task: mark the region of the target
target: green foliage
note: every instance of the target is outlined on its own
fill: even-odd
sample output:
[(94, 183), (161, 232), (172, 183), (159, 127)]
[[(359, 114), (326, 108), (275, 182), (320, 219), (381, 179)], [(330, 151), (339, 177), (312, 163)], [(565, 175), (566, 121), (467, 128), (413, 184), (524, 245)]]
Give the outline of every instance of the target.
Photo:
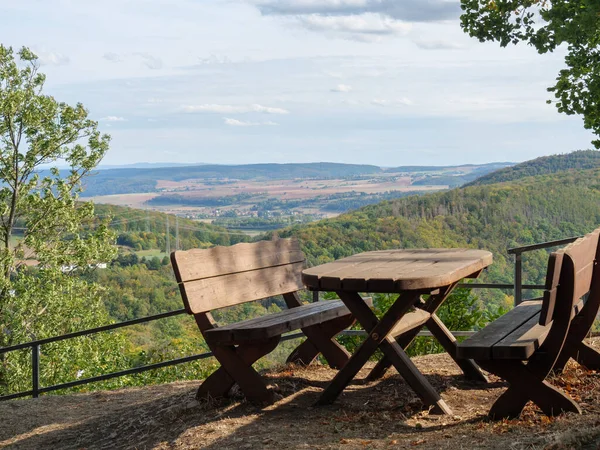
[[(554, 51), (558, 46), (564, 46), (568, 49), (565, 57), (566, 68), (561, 70), (556, 80), (556, 84), (548, 89), (556, 98), (555, 104), (559, 112), (570, 115), (577, 114), (583, 116), (585, 128), (592, 130), (594, 134), (600, 135), (600, 9), (597, 0), (460, 0), (464, 11), (461, 17), (463, 30), (482, 41), (498, 41), (502, 47), (523, 42), (534, 47), (541, 54)], [(600, 140), (596, 140), (592, 143), (599, 149)]]
[[(104, 222), (95, 222), (93, 204), (77, 202), (81, 190), (81, 181), (100, 161), (108, 149), (109, 136), (101, 134), (82, 105), (70, 106), (42, 93), (45, 79), (38, 71), (37, 57), (25, 47), (19, 51), (16, 58), (11, 48), (0, 45), (0, 347), (31, 340), (44, 338), (107, 323), (108, 319), (99, 298), (99, 288), (80, 279), (78, 272), (88, 271), (97, 264), (109, 261), (115, 256), (114, 235)], [(58, 344), (41, 349), (43, 358), (52, 355), (57, 360), (73, 364), (54, 363), (42, 369), (42, 381), (51, 382), (71, 377), (79, 370), (94, 371), (108, 352), (118, 352), (121, 342), (118, 336), (112, 336), (76, 341), (67, 348)], [(20, 353), (0, 354), (0, 394), (23, 387), (21, 375), (31, 369)], [(71, 168), (66, 175), (53, 168), (42, 177), (37, 173), (40, 165), (54, 164), (58, 161), (66, 162)], [(25, 258), (35, 258), (39, 268), (29, 270), (25, 264)], [(25, 228), (19, 241), (13, 239), (17, 228)]]

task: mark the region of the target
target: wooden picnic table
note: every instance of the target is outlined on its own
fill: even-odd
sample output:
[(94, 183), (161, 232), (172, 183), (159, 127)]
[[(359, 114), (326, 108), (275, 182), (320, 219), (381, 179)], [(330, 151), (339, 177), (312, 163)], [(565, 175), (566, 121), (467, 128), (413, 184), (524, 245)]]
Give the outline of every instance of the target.
[[(450, 409), (424, 376), (419, 371), (404, 351), (422, 328), (426, 326), (469, 378), (487, 380), (472, 360), (460, 360), (456, 358), (456, 340), (436, 314), (437, 309), (442, 305), (459, 281), (465, 278), (476, 278), (492, 261), (492, 255), (489, 251), (468, 249), (404, 249), (367, 252), (304, 270), (302, 276), (303, 283), (311, 290), (335, 291), (368, 334), (367, 338), (324, 391), (317, 404), (331, 404), (379, 347), (383, 352), (386, 358), (427, 405), (433, 405), (433, 412), (451, 414)], [(394, 293), (400, 294), (380, 320), (359, 294), (360, 292), (379, 293)], [(430, 295), (427, 300), (422, 300), (422, 295)], [(380, 367), (374, 370), (381, 372)]]

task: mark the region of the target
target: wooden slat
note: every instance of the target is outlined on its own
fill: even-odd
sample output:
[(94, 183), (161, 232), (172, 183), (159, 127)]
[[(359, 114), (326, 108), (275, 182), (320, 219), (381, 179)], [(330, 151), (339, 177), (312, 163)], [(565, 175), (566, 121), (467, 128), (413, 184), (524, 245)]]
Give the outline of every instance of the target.
[(578, 299), (587, 293), (590, 289), (593, 271), (600, 233), (600, 228), (577, 240), (565, 248), (565, 254), (569, 255), (573, 261), (575, 269), (575, 275), (576, 281), (575, 286), (574, 299)]
[(509, 359), (526, 360), (542, 345), (550, 330), (552, 323), (545, 326), (539, 325), (539, 317), (535, 315), (501, 340), (492, 346), (492, 359)]
[(552, 321), (557, 297), (558, 287), (563, 257), (564, 252), (555, 252), (549, 255), (548, 265), (545, 286), (545, 291), (543, 297), (542, 310), (541, 308), (539, 323), (543, 326), (547, 325)]
[(468, 339), (458, 344), (457, 349), (457, 357), (464, 359), (487, 360), (492, 359), (492, 347), (534, 316), (538, 320), (538, 315), (542, 306), (542, 301), (527, 301), (522, 303), (481, 330)]
[(398, 336), (424, 324), (431, 317), (430, 313), (421, 309), (416, 309), (415, 311), (405, 314), (401, 319), (392, 329), (389, 334), (395, 338)]
[(303, 261), (282, 266), (272, 267), (186, 282), (181, 286), (184, 302), (189, 312), (196, 314), (230, 306), (299, 290), (303, 288), (301, 277), (301, 272), (304, 266)]
[(289, 309), (281, 312), (220, 327), (204, 332), (207, 342), (223, 344), (231, 344), (249, 341), (259, 341), (280, 335), (286, 332), (297, 330), (344, 316), (349, 316), (350, 312), (340, 299), (313, 303)]
[(255, 243), (242, 243), (231, 246), (222, 246), (206, 249), (194, 249), (186, 251), (176, 251), (171, 254), (171, 259), (177, 278), (178, 282), (183, 282), (247, 271), (299, 262), (303, 262), (305, 258), (296, 239), (279, 239), (271, 241), (262, 241)]
[[(341, 289), (342, 280), (344, 280), (344, 273), (350, 270), (354, 273), (360, 273), (364, 270), (371, 271), (374, 265), (373, 259), (367, 253), (363, 253), (322, 265), (318, 266), (318, 273), (313, 276), (308, 268), (303, 275), (304, 282), (309, 286), (317, 286), (322, 290), (328, 290), (335, 291)], [(380, 255), (390, 254), (390, 251), (382, 251)], [(386, 264), (383, 260), (378, 264)]]

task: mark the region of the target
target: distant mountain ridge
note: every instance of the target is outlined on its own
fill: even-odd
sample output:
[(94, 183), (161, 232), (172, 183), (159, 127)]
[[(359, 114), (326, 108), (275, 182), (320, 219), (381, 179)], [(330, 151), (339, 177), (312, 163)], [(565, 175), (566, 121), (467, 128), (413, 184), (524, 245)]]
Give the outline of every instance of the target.
[(395, 172), (409, 173), (429, 171), (445, 171), (476, 167), (472, 172), (461, 178), (459, 184), (470, 181), (475, 177), (512, 163), (493, 163), (478, 165), (444, 166), (412, 166), (389, 168), (384, 168), (373, 165), (351, 164), (324, 162), (316, 163), (270, 163), (239, 165), (219, 165), (211, 164), (187, 166), (157, 167), (140, 168), (136, 167), (108, 168), (97, 170), (85, 180), (85, 190), (83, 195), (87, 197), (101, 195), (156, 192), (156, 180), (182, 181), (189, 179), (199, 179), (214, 180), (233, 179), (252, 180), (303, 179), (315, 178), (322, 179), (332, 179), (374, 175), (382, 176)]
[(567, 170), (576, 169), (592, 169), (600, 167), (600, 151), (594, 150), (581, 150), (570, 153), (546, 156), (541, 157), (505, 168), (496, 171), (480, 177), (463, 186), (476, 186), (517, 180), (526, 177), (547, 174), (551, 174)]

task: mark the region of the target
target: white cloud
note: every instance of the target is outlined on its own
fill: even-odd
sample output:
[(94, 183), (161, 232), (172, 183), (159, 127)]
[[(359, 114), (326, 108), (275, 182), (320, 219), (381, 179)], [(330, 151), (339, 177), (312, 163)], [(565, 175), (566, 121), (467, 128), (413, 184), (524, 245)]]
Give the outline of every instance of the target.
[(123, 117), (115, 116), (108, 116), (100, 119), (99, 119), (100, 121), (113, 122), (122, 122), (127, 120)]
[(371, 101), (372, 104), (379, 106), (385, 106), (383, 107), (392, 106), (408, 106), (413, 105), (413, 102), (409, 99), (405, 97), (398, 99), (380, 99), (376, 98)]
[(276, 123), (271, 121), (257, 122), (243, 121), (235, 119), (229, 118), (223, 118), (226, 125), (233, 126), (245, 127), (252, 126), (274, 126), (279, 125)]
[(333, 32), (352, 35), (373, 35), (377, 36), (388, 35), (404, 35), (409, 32), (411, 28), (411, 24), (378, 14), (367, 13), (360, 15), (336, 16), (324, 16), (315, 14), (300, 16), (297, 18), (304, 27), (316, 31), (320, 31)]
[(437, 49), (446, 50), (453, 50), (465, 48), (461, 44), (454, 42), (450, 41), (438, 40), (414, 40), (414, 42), (419, 48), (427, 50), (439, 50)]
[(338, 84), (338, 85), (330, 90), (332, 92), (337, 92), (346, 93), (352, 91), (352, 87), (349, 85), (342, 84)]
[(226, 56), (221, 56), (212, 54), (208, 57), (204, 58), (199, 57), (198, 59), (200, 64), (203, 65), (212, 65), (227, 64), (233, 62)]
[(40, 65), (53, 66), (60, 66), (68, 64), (70, 60), (67, 56), (61, 53), (55, 52), (50, 52), (42, 50), (35, 50), (34, 52), (38, 57)]
[(121, 56), (118, 54), (110, 52), (106, 52), (105, 54), (104, 52), (103, 58), (111, 62), (120, 62), (121, 60)]
[(247, 105), (230, 105), (208, 104), (202, 104), (200, 105), (184, 105), (181, 107), (182, 111), (190, 113), (199, 112), (204, 112), (236, 114), (250, 113), (253, 112), (271, 114), (289, 114), (288, 110), (281, 108), (264, 106), (259, 104)]
[(163, 62), (160, 58), (152, 56), (151, 54), (143, 52), (137, 52), (133, 54), (142, 58), (143, 65), (152, 70), (158, 70), (163, 68)]
[(461, 9), (458, 1), (436, 0), (258, 0), (257, 5), (263, 15), (296, 15), (319, 14), (324, 16), (353, 15), (368, 13), (375, 13), (385, 15), (395, 19), (416, 22), (432, 22), (455, 19), (459, 16)]

